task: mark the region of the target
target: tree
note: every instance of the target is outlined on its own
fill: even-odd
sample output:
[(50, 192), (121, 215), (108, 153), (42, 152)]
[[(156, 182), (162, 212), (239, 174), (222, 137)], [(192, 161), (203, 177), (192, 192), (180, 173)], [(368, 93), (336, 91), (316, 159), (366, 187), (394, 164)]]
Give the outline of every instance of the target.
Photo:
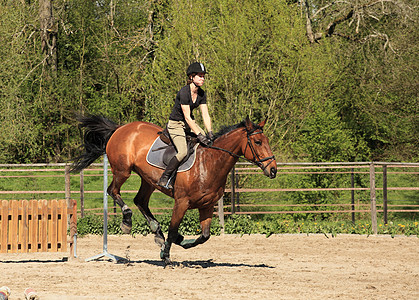
[(331, 45), (324, 47), (311, 47), (307, 42), (303, 31), (304, 25), (299, 17), (299, 11), (280, 0), (262, 1), (264, 2), (221, 0), (217, 1), (197, 1), (193, 2), (177, 1), (173, 4), (176, 8), (168, 18), (172, 22), (164, 29), (166, 34), (160, 42), (151, 68), (146, 77), (146, 104), (147, 120), (162, 125), (166, 122), (177, 90), (184, 84), (186, 77), (184, 73), (189, 63), (196, 60), (204, 62), (209, 71), (205, 88), (208, 94), (210, 113), (213, 118), (215, 128), (236, 123), (244, 119), (248, 115), (256, 121), (269, 118), (265, 130), (271, 140), (271, 144), (286, 157), (291, 148), (290, 144), (298, 138), (298, 131), (311, 109), (313, 103), (324, 97), (330, 82), (334, 80), (334, 67), (329, 61), (334, 49)]
[(40, 25), (41, 47), (42, 51), (45, 56), (44, 60), (46, 65), (50, 66), (52, 72), (55, 78), (58, 66), (57, 49), (57, 42), (58, 26), (54, 19), (52, 5), (52, 0), (39, 0), (39, 9)]
[(361, 0), (354, 2), (311, 0), (300, 1), (288, 0), (244, 1), (222, 0), (209, 1), (151, 0), (134, 1), (122, 0), (85, 1), (48, 0), (0, 2), (0, 58), (2, 62), (0, 73), (0, 162), (33, 162), (62, 161), (74, 155), (81, 141), (74, 116), (76, 112), (106, 115), (120, 123), (138, 120), (149, 121), (163, 126), (167, 121), (176, 93), (185, 83), (185, 71), (189, 63), (198, 60), (206, 64), (209, 72), (205, 86), (215, 129), (241, 121), (248, 115), (256, 122), (268, 117), (265, 129), (278, 160), (395, 159), (417, 160), (418, 154), (418, 49), (417, 13), (412, 0)]
[(397, 18), (400, 23), (409, 21), (413, 16), (414, 12), (414, 8), (403, 1), (393, 0), (371, 0), (349, 1), (301, 0), (300, 5), (305, 7), (306, 28), (307, 36), (310, 42), (313, 43), (323, 38), (337, 36), (354, 41), (365, 42), (376, 37), (384, 42), (385, 47), (393, 48), (389, 36), (380, 24), (385, 23), (388, 17)]
[(306, 31), (309, 41), (315, 44), (330, 40), (336, 47), (335, 59), (341, 63), (340, 74), (335, 83), (330, 95), (338, 105), (342, 121), (352, 130), (358, 140), (365, 140), (370, 149), (371, 159), (404, 159), (414, 160), (418, 155), (417, 147), (418, 139), (409, 133), (416, 131), (418, 126), (418, 90), (417, 69), (418, 65), (417, 54), (417, 12), (412, 1), (379, 0), (345, 1), (314, 1), (306, 0), (300, 4), (305, 8)]

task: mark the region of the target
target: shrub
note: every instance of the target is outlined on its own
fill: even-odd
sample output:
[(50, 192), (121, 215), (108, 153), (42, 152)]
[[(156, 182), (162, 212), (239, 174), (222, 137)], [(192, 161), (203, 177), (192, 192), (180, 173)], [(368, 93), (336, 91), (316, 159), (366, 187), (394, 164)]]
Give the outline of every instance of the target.
[[(369, 235), (373, 233), (371, 224), (367, 221), (359, 221), (354, 224), (350, 221), (296, 221), (285, 219), (279, 216), (270, 216), (268, 215), (263, 218), (253, 218), (249, 215), (240, 215), (234, 214), (225, 219), (224, 233), (229, 234), (264, 234), (268, 237), (273, 234), (322, 234), (334, 236), (338, 234), (362, 234)], [(399, 235), (415, 235), (419, 237), (419, 226), (417, 221), (400, 220), (399, 222), (386, 224), (378, 223), (378, 234), (388, 234), (392, 236)], [(102, 216), (89, 214), (78, 220), (78, 233), (80, 237), (87, 234), (103, 234), (103, 223)], [(183, 235), (200, 235), (201, 231), (198, 212), (196, 211), (188, 211), (183, 220), (179, 228), (179, 233)], [(146, 235), (152, 233), (145, 218), (139, 214), (134, 214), (132, 232), (133, 235), (139, 234)], [(120, 224), (122, 219), (122, 215), (118, 215), (109, 217), (108, 226), (108, 234), (121, 234)], [(163, 232), (167, 234), (171, 218), (170, 214), (167, 214), (156, 217), (160, 224)], [(222, 228), (217, 217), (213, 217), (211, 227), (211, 235), (219, 235)]]
[[(94, 234), (103, 235), (103, 215), (88, 214), (82, 218), (79, 218), (77, 223), (79, 236), (83, 236), (87, 234)], [(197, 211), (188, 211), (181, 223), (179, 229), (179, 233), (183, 235), (197, 235), (201, 234), (201, 231), (199, 219), (199, 215)], [(131, 234), (134, 235), (140, 234), (145, 235), (152, 233), (146, 220), (142, 215), (134, 213), (132, 217), (132, 229)], [(110, 216), (108, 220), (108, 234), (122, 234), (120, 227), (123, 215), (119, 214), (114, 216)], [(170, 223), (171, 215), (166, 214), (155, 217), (159, 222), (163, 232), (167, 234)], [(219, 235), (221, 232), (221, 227), (218, 218), (213, 218), (211, 225), (211, 235)]]

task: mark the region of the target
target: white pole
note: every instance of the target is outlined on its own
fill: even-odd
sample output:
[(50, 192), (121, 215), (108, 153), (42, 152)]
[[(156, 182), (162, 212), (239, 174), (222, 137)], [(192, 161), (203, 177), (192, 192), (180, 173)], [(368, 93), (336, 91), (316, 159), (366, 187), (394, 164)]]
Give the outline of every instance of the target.
[(104, 154), (104, 170), (103, 179), (104, 183), (103, 188), (103, 216), (104, 220), (103, 227), (103, 253), (100, 254), (86, 259), (85, 261), (97, 260), (104, 257), (108, 258), (110, 260), (117, 262), (118, 262), (125, 259), (124, 258), (113, 255), (109, 253), (108, 254), (107, 235), (107, 227), (108, 219), (107, 221), (108, 211), (108, 204), (107, 193), (108, 179), (107, 181), (108, 175), (108, 165), (107, 156), (108, 155)]
[(107, 196), (108, 176), (108, 165), (107, 156), (108, 155), (104, 154), (104, 162), (103, 187), (103, 208), (104, 206), (103, 213), (104, 222), (103, 225), (103, 249), (104, 253), (107, 253), (107, 233), (108, 217), (107, 219), (108, 213), (108, 200)]

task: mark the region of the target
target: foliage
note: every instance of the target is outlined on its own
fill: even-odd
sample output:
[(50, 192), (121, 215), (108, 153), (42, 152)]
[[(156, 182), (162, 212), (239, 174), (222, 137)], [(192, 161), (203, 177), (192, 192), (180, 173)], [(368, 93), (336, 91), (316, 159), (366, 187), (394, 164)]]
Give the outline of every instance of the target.
[[(294, 222), (287, 220), (273, 219), (269, 220), (265, 220), (257, 223), (258, 227), (258, 233), (262, 233), (268, 236), (279, 233), (306, 234), (322, 234), (334, 236), (338, 234), (356, 234), (369, 235), (373, 234), (371, 224), (365, 221), (361, 221), (354, 223), (347, 221), (332, 222), (328, 221), (317, 221), (319, 222), (307, 221)], [(387, 234), (392, 236), (399, 235), (415, 235), (419, 238), (419, 231), (418, 222), (405, 221), (405, 224), (400, 223), (394, 224), (391, 222), (388, 224), (379, 223), (378, 225), (377, 234)]]
[[(103, 216), (92, 214), (86, 214), (83, 218), (79, 218), (77, 224), (78, 234), (81, 236), (88, 234), (103, 234)], [(198, 212), (196, 211), (188, 211), (185, 216), (179, 228), (179, 233), (183, 235), (196, 235), (201, 234)], [(144, 235), (151, 234), (151, 231), (145, 218), (141, 215), (134, 213), (132, 219), (133, 224), (131, 234), (135, 235), (139, 234)], [(108, 234), (122, 234), (120, 227), (123, 215), (119, 214), (114, 216), (110, 216), (108, 220)], [(156, 217), (161, 227), (163, 232), (167, 233), (170, 224), (171, 216), (167, 214), (156, 216)], [(219, 235), (221, 230), (221, 226), (218, 219), (214, 218), (211, 225), (211, 235)]]
[(257, 232), (255, 226), (255, 225), (252, 221), (250, 216), (248, 215), (233, 215), (225, 221), (225, 225), (224, 228), (226, 233), (233, 234), (250, 234), (255, 233)]
[[(335, 236), (338, 234), (356, 234), (369, 235), (373, 234), (370, 222), (366, 221), (357, 221), (355, 224), (349, 221), (297, 221), (287, 220), (274, 216), (268, 216), (262, 219), (259, 218), (255, 219), (248, 215), (236, 215), (231, 216), (225, 220), (224, 234), (263, 234), (268, 237), (273, 234), (321, 234)], [(382, 234), (394, 236), (397, 235), (415, 236), (419, 237), (419, 226), (417, 221), (400, 220), (399, 222), (389, 222), (389, 224), (378, 223), (378, 234)], [(78, 220), (78, 233), (80, 237), (87, 234), (103, 234), (103, 226), (102, 217), (90, 214)], [(179, 233), (183, 235), (200, 235), (200, 230), (197, 212), (188, 212), (179, 229)], [(152, 234), (144, 217), (134, 214), (132, 233), (133, 235), (140, 234), (145, 235)], [(108, 234), (122, 234), (119, 225), (122, 219), (122, 216), (115, 216), (110, 218), (108, 225)], [(170, 215), (164, 215), (157, 218), (162, 228), (163, 232), (167, 234), (170, 221)], [(221, 232), (221, 227), (218, 221), (218, 218), (214, 218), (211, 227), (211, 235), (219, 235)]]
[[(415, 162), (418, 157), (418, 104), (417, 13), (413, 1), (335, 2), (313, 0), (301, 1), (268, 0), (264, 1), (202, 0), (195, 1), (139, 0), (68, 1), (55, 0), (52, 12), (54, 25), (46, 30), (56, 37), (57, 69), (49, 64), (50, 58), (41, 45), (40, 1), (3, 1), (0, 5), (0, 57), (2, 64), (0, 75), (0, 126), (0, 163), (62, 162), (76, 155), (81, 141), (74, 113), (105, 114), (120, 124), (140, 119), (164, 126), (176, 93), (185, 81), (185, 69), (190, 62), (198, 60), (206, 64), (209, 72), (205, 86), (215, 129), (236, 123), (248, 115), (255, 121), (268, 118), (265, 130), (277, 158), (282, 161), (402, 160)], [(308, 23), (318, 43), (309, 42)]]
[[(91, 214), (89, 214), (82, 218), (78, 218), (77, 223), (77, 227), (78, 235), (82, 236), (88, 234), (99, 234), (99, 235), (103, 234), (103, 218), (97, 215)], [(111, 231), (108, 232), (111, 233)]]

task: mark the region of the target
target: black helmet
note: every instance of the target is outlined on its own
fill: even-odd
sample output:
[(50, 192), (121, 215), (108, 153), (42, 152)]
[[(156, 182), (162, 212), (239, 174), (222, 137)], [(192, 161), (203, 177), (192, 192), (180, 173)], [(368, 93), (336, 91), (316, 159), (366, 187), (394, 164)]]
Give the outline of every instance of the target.
[(206, 69), (203, 64), (198, 62), (195, 62), (190, 65), (189, 66), (187, 70), (187, 76), (191, 75), (193, 73), (207, 73)]

